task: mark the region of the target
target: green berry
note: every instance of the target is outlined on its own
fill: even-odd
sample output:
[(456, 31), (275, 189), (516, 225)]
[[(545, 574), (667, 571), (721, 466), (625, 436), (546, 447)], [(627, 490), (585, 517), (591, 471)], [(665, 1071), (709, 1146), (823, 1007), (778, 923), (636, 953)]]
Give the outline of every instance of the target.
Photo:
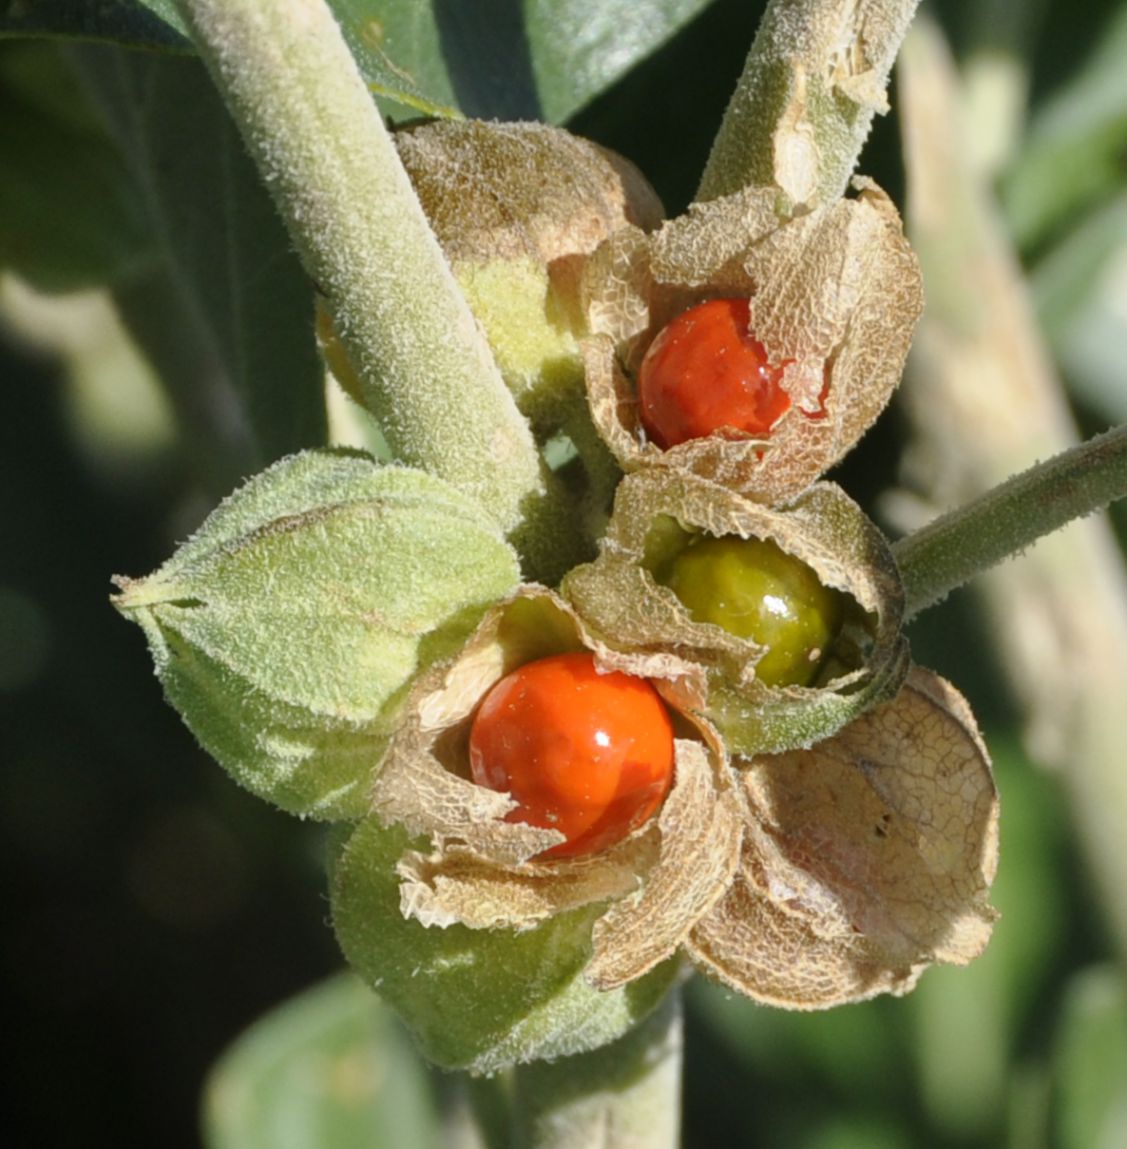
[(756, 677), (770, 686), (809, 685), (817, 674), (843, 625), (846, 596), (823, 585), (810, 567), (767, 540), (698, 536), (672, 560), (662, 581), (679, 598), (695, 622), (713, 624), (767, 649), (756, 666)]

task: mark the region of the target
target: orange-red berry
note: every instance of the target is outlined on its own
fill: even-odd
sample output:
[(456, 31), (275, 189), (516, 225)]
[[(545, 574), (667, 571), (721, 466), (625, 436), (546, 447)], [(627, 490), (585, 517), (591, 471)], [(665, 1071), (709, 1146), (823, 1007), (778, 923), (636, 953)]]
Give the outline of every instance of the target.
[(509, 794), (519, 803), (507, 820), (560, 830), (567, 840), (538, 856), (547, 860), (596, 853), (621, 840), (657, 812), (669, 789), (673, 772), (674, 753), (671, 717), (653, 686), (646, 680), (618, 672), (599, 674), (590, 653), (569, 653), (529, 662), (504, 678), (487, 693), (473, 721), (468, 749), (473, 782)]
[(664, 449), (715, 433), (731, 435), (734, 431), (765, 437), (792, 403), (780, 383), (784, 365), (770, 366), (766, 349), (749, 331), (749, 304), (745, 298), (719, 298), (689, 308), (664, 327), (651, 344), (638, 371), (638, 392), (641, 421), (649, 439)]

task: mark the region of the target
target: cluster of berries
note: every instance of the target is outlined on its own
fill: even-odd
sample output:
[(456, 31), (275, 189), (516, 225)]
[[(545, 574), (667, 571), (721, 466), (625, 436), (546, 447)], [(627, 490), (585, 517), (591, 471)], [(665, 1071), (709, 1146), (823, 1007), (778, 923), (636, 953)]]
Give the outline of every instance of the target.
[[(598, 673), (591, 653), (565, 653), (526, 663), (497, 683), (482, 701), (470, 733), (470, 765), (475, 783), (510, 794), (518, 804), (509, 819), (560, 831), (566, 840), (540, 855), (547, 859), (595, 853), (624, 838), (658, 810), (671, 785), (674, 765), (673, 723), (657, 691), (647, 681), (621, 672)], [(824, 664), (844, 617), (843, 595), (822, 585), (811, 568), (767, 540), (698, 535), (659, 574), (659, 581), (674, 591), (695, 622), (710, 623), (765, 648), (755, 673), (767, 686), (809, 685)], [(790, 399), (780, 384), (782, 365), (771, 365), (766, 349), (750, 332), (747, 299), (717, 298), (686, 309), (659, 332), (643, 358), (637, 380), (639, 411), (646, 436), (664, 450), (693, 439), (739, 431), (763, 437), (790, 406)]]

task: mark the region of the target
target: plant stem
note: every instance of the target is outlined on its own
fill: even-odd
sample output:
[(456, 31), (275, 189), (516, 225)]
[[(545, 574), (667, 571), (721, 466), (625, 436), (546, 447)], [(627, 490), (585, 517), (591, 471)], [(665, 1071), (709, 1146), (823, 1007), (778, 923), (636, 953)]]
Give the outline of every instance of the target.
[(520, 523), (522, 503), (542, 490), (539, 456), (529, 430), (509, 394), (417, 200), (382, 122), (325, 0), (175, 0), (271, 192), (309, 274), (327, 298), (340, 335), (362, 381), (368, 401), (397, 459), (426, 469), (478, 498), (507, 530)]
[(969, 503), (939, 517), (892, 546), (905, 586), (907, 619), (943, 599), (952, 590), (1074, 519), (1083, 517), (1127, 495), (1127, 425), (1122, 425), (1060, 454), (1017, 475)]
[(771, 0), (716, 138), (696, 198), (702, 201), (732, 194), (748, 186), (779, 186), (784, 196), (784, 207), (791, 212), (832, 202), (844, 193), (875, 113), (887, 111), (886, 87), (892, 64), (919, 0)]
[(679, 1142), (682, 1035), (680, 992), (674, 989), (655, 1013), (628, 1035), (605, 1047), (552, 1063), (538, 1062), (516, 1069), (513, 1113), (516, 1121), (513, 1143), (515, 1149), (675, 1149)]
[(443, 1137), (441, 1143), (445, 1149), (509, 1149), (510, 1108), (507, 1076), (499, 1075), (489, 1078), (449, 1073), (432, 1068), (432, 1084), (439, 1102)]

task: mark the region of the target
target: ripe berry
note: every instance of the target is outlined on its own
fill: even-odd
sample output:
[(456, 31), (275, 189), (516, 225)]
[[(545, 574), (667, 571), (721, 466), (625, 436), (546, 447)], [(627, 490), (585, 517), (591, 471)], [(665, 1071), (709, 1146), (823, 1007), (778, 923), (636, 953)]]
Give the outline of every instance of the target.
[(769, 366), (766, 348), (749, 332), (749, 305), (747, 299), (721, 298), (696, 305), (677, 316), (661, 330), (650, 346), (639, 369), (638, 388), (641, 421), (648, 437), (663, 449), (716, 432), (731, 438), (733, 430), (764, 437), (792, 403), (780, 384), (783, 366)]
[(567, 839), (538, 856), (547, 859), (592, 854), (618, 842), (656, 813), (672, 781), (674, 752), (671, 719), (655, 689), (646, 680), (617, 672), (599, 674), (589, 653), (555, 655), (523, 665), (496, 684), (485, 697), (472, 724), (468, 753), (474, 783), (510, 794), (520, 805), (508, 815), (508, 820), (561, 831)]
[(661, 580), (685, 605), (694, 621), (712, 623), (737, 636), (767, 648), (755, 669), (756, 677), (770, 686), (807, 685), (814, 679), (843, 625), (846, 596), (823, 585), (812, 569), (771, 542), (757, 539), (699, 536), (674, 558)]

